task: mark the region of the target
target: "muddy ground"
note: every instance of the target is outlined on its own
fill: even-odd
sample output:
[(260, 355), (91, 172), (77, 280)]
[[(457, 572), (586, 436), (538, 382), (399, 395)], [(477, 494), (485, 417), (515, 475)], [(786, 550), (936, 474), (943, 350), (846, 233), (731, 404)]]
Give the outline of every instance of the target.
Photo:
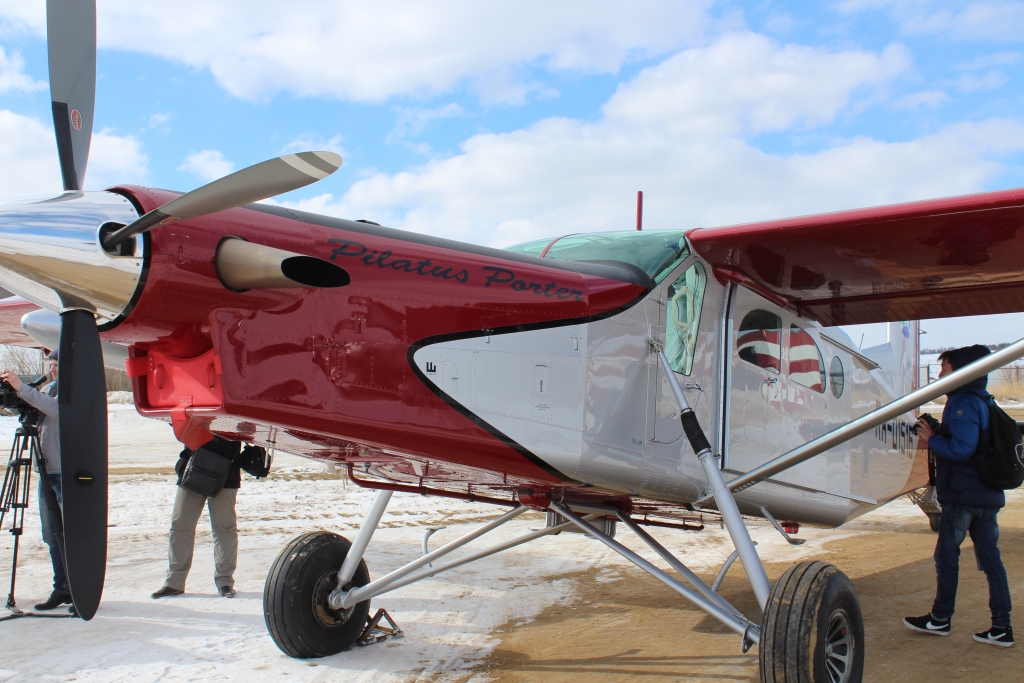
[[(757, 681), (757, 649), (741, 655), (738, 637), (684, 601), (680, 596), (643, 572), (627, 567), (610, 572), (594, 569), (575, 575), (575, 598), (548, 608), (527, 624), (506, 624), (496, 636), (502, 641), (478, 670), (503, 683), (552, 683), (566, 681)], [(901, 625), (902, 616), (925, 614), (931, 606), (935, 583), (932, 555), (936, 538), (923, 514), (918, 519), (870, 521), (879, 511), (861, 519), (858, 531), (823, 543), (819, 558), (837, 565), (854, 581), (864, 614), (866, 634), (865, 681), (1024, 681), (1024, 646), (1005, 649), (974, 643), (971, 633), (989, 627), (987, 584), (983, 574), (976, 570), (970, 539), (963, 546), (958, 604), (951, 636), (944, 638), (915, 634)], [(1014, 604), (1024, 604), (1024, 496), (1015, 494), (1000, 517), (1002, 551)], [(723, 595), (750, 617), (760, 622), (760, 614), (738, 562), (723, 588)], [(766, 564), (773, 582), (790, 565), (786, 561)], [(710, 583), (714, 573), (700, 573)]]

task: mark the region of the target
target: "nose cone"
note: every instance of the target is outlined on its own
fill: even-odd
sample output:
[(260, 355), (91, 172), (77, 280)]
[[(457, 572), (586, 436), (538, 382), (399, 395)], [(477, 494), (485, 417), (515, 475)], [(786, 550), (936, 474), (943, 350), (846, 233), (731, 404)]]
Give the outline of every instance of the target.
[(95, 313), (100, 323), (116, 320), (127, 308), (140, 285), (144, 266), (144, 239), (140, 236), (121, 248), (117, 254), (107, 253), (100, 244), (99, 235), (138, 219), (138, 213), (129, 201), (122, 196), (107, 192), (69, 192), (54, 198), (16, 200), (0, 203), (0, 287), (53, 311), (83, 309)]

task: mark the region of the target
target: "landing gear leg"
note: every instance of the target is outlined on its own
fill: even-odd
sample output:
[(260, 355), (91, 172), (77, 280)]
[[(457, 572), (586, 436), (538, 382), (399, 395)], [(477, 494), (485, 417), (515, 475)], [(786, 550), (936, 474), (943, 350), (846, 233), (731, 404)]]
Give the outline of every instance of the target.
[[(788, 683), (794, 681), (813, 683), (860, 683), (863, 675), (864, 637), (862, 616), (854, 588), (848, 578), (834, 566), (820, 562), (803, 562), (789, 569), (772, 588), (729, 487), (724, 480), (706, 437), (686, 399), (663, 352), (659, 348), (657, 352), (681, 411), (681, 422), (689, 442), (702, 465), (713, 497), (764, 613), (758, 640), (760, 677), (761, 683)], [(728, 561), (719, 577), (727, 571)], [(744, 633), (744, 652), (747, 641)]]

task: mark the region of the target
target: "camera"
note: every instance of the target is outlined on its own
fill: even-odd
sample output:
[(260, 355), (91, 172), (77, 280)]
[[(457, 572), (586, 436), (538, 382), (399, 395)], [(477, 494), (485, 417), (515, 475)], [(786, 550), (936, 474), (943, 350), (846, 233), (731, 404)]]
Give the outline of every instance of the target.
[[(926, 413), (920, 414), (919, 420), (923, 420), (928, 424), (932, 431), (938, 433), (941, 423), (931, 415)], [(918, 429), (919, 425), (915, 423), (914, 425), (909, 428), (914, 435), (918, 435)]]
[[(17, 395), (17, 391), (7, 382), (0, 380), (0, 407), (12, 413), (18, 413), (20, 422), (27, 426), (34, 425), (39, 417), (39, 411)], [(47, 379), (45, 375), (30, 381), (23, 377), (24, 383), (35, 388), (41, 386)]]

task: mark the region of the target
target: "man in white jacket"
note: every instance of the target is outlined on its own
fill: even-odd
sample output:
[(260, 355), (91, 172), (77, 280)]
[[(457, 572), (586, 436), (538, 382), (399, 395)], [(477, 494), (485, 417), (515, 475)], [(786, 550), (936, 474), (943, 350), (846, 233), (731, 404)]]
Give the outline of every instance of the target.
[(54, 574), (52, 593), (46, 601), (35, 605), (36, 610), (51, 610), (63, 604), (70, 604), (72, 600), (68, 587), (61, 547), (56, 538), (57, 520), (53, 519), (45, 501), (47, 486), (53, 491), (60, 506), (63, 505), (62, 492), (57, 391), (58, 353), (54, 350), (46, 358), (48, 369), (53, 381), (40, 390), (23, 383), (13, 370), (3, 370), (0, 377), (17, 391), (18, 396), (40, 411), (41, 415), (38, 423), (41, 449), (47, 472), (47, 478), (39, 477), (39, 507), (44, 542), (48, 545)]

